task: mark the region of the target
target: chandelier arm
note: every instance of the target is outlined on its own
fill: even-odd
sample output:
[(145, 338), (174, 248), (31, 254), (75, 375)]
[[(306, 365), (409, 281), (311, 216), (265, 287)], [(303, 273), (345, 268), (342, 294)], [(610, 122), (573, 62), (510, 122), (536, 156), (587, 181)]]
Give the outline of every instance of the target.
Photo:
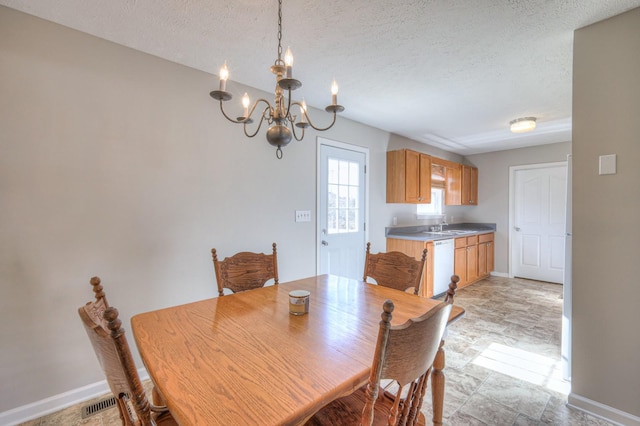
[(302, 132), (299, 138), (296, 132), (295, 126), (293, 121), (290, 121), (292, 132), (293, 135), (297, 142), (298, 141), (302, 141), (302, 140), (304, 137), (305, 130), (306, 129), (302, 128)]
[(304, 112), (304, 114), (306, 117), (308, 124), (314, 129), (318, 131), (325, 131), (331, 128), (335, 124), (337, 116), (337, 112), (333, 112), (333, 119), (331, 123), (331, 124), (324, 128), (320, 128), (315, 126), (312, 122), (308, 113)]
[(258, 98), (254, 103), (248, 114), (248, 116), (243, 120), (240, 122), (245, 122), (249, 120), (252, 116), (259, 103), (262, 102), (266, 105), (264, 111), (263, 109), (262, 115), (260, 121), (262, 121), (262, 118), (265, 117), (265, 112), (269, 111), (270, 113), (268, 114), (269, 118), (272, 115), (271, 112), (273, 108), (269, 102), (266, 99), (262, 98)]
[(250, 119), (252, 115), (258, 104), (258, 103), (263, 102), (267, 105), (265, 109), (270, 109), (272, 108), (268, 101), (262, 98), (256, 100), (247, 116), (242, 119), (238, 120), (231, 118), (224, 110), (223, 106), (223, 102), (224, 101), (220, 100), (220, 108), (223, 115), (226, 119), (234, 123), (240, 124), (243, 123), (247, 123)]
[[(245, 121), (244, 124), (244, 132), (246, 136), (251, 138), (252, 137), (256, 136), (260, 129), (262, 124), (265, 120), (268, 120), (269, 115), (265, 115), (267, 111), (271, 108), (267, 101), (263, 100), (267, 105), (263, 111), (258, 123), (257, 127), (254, 133), (250, 134), (249, 134), (247, 130), (247, 126), (249, 123)], [(254, 103), (254, 105), (251, 112), (253, 113), (253, 108), (254, 110), (256, 106)], [(251, 116), (251, 114), (248, 115)]]

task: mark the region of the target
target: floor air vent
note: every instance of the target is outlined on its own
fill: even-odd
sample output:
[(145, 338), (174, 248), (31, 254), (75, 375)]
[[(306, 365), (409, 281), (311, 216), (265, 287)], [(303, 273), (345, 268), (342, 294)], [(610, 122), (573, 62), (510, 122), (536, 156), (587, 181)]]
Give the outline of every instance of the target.
[(108, 397), (89, 405), (83, 406), (81, 410), (81, 418), (84, 419), (88, 417), (92, 416), (100, 412), (115, 406), (116, 405), (116, 401), (115, 397)]

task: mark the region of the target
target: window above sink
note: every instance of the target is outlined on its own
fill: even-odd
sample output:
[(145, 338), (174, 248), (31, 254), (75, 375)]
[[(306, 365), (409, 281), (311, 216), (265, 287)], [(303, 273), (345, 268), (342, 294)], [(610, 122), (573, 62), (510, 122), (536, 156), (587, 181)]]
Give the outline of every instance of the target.
[(431, 190), (431, 204), (417, 204), (417, 211), (416, 211), (418, 219), (432, 219), (438, 217), (443, 217), (444, 213), (444, 188), (432, 187)]

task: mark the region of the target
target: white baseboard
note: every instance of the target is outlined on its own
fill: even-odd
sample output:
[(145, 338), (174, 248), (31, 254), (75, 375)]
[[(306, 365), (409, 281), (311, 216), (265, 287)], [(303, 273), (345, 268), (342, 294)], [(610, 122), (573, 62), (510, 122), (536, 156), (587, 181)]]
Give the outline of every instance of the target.
[(583, 411), (617, 425), (626, 426), (640, 426), (640, 417), (627, 413), (617, 409), (589, 399), (571, 392), (568, 397), (568, 405), (573, 408)]
[[(12, 426), (50, 414), (79, 403), (110, 393), (106, 379), (98, 382), (40, 400), (0, 413), (0, 425)], [(142, 368), (138, 370), (141, 380), (145, 380), (149, 378), (146, 369)]]
[(493, 271), (489, 273), (491, 274), (489, 275), (494, 276), (508, 278), (509, 278), (509, 275), (506, 273)]

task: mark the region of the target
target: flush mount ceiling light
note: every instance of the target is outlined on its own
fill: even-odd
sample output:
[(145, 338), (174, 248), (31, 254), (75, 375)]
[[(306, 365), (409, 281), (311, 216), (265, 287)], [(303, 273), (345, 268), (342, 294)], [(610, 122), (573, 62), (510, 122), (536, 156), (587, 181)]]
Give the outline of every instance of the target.
[(522, 133), (531, 131), (535, 129), (536, 125), (536, 117), (523, 117), (525, 118), (520, 118), (510, 121), (510, 128), (511, 132), (516, 133)]
[[(285, 52), (283, 61), (281, 44), (282, 32), (282, 0), (278, 1), (278, 36), (277, 59), (270, 69), (276, 77), (275, 99), (273, 107), (266, 99), (257, 99), (249, 109), (251, 102), (246, 92), (242, 98), (243, 115), (234, 120), (224, 111), (223, 102), (232, 99), (232, 94), (226, 91), (226, 84), (229, 74), (226, 61), (220, 71), (220, 83), (219, 90), (210, 91), (210, 96), (220, 102), (220, 109), (225, 118), (234, 123), (244, 124), (244, 134), (250, 138), (256, 136), (263, 122), (268, 122), (269, 126), (266, 136), (269, 143), (277, 147), (276, 154), (278, 160), (282, 158), (282, 147), (288, 145), (294, 136), (297, 141), (303, 140), (305, 129), (310, 126), (317, 131), (326, 131), (334, 125), (336, 120), (336, 114), (344, 110), (343, 106), (337, 104), (338, 86), (334, 78), (331, 87), (332, 103), (324, 109), (333, 115), (333, 119), (330, 125), (324, 128), (317, 127), (311, 122), (304, 99), (300, 102), (292, 102), (291, 91), (301, 87), (302, 83), (298, 80), (292, 78), (293, 56), (289, 47)], [(259, 103), (264, 103), (264, 107), (257, 118), (258, 122), (257, 127), (253, 133), (249, 132), (247, 125), (253, 123), (252, 116)], [(299, 106), (300, 116), (292, 115), (291, 106)], [(296, 132), (296, 127), (302, 130), (299, 136)]]

